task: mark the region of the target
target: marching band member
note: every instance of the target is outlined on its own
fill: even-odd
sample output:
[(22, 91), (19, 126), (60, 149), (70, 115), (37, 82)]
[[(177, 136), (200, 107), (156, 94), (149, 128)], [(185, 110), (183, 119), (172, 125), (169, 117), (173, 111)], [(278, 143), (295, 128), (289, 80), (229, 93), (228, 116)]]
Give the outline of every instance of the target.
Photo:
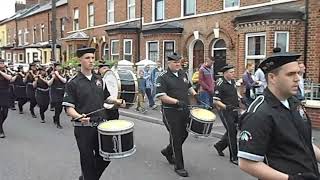
[(46, 78), (47, 74), (44, 67), (40, 67), (38, 68), (39, 72), (39, 76), (38, 74), (34, 79), (33, 83), (33, 87), (36, 88), (35, 97), (37, 103), (39, 107), (41, 120), (41, 123), (45, 123), (45, 113), (48, 108), (50, 100), (49, 93), (49, 87), (48, 82)]
[(34, 112), (34, 108), (37, 104), (35, 97), (35, 87), (34, 89), (33, 84), (35, 77), (38, 73), (37, 69), (36, 68), (36, 64), (37, 63), (33, 62), (29, 64), (29, 70), (27, 74), (24, 79), (24, 83), (26, 83), (26, 91), (27, 97), (30, 103), (30, 109), (29, 107), (32, 117), (35, 118), (37, 117)]
[(14, 93), (17, 98), (18, 104), (19, 113), (22, 114), (23, 114), (23, 105), (28, 101), (26, 93), (26, 85), (23, 81), (23, 80), (25, 77), (25, 75), (23, 71), (23, 65), (22, 67), (21, 65), (17, 67), (18, 71), (14, 77), (13, 76), (12, 81), (14, 85)]
[(74, 122), (74, 132), (80, 154), (80, 159), (82, 175), (79, 178), (79, 180), (99, 180), (106, 167), (109, 165), (110, 161), (104, 161), (99, 153), (98, 136), (97, 125), (105, 119), (106, 119), (106, 115), (105, 111), (101, 111), (86, 118), (85, 114), (101, 108), (103, 107), (104, 102), (113, 103), (118, 105), (123, 104), (121, 100), (109, 98), (110, 94), (101, 77), (92, 73), (93, 67), (95, 48), (81, 48), (76, 51), (77, 56), (80, 60), (81, 68), (80, 72), (67, 83), (63, 100), (63, 104), (66, 108), (67, 114), (73, 118), (77, 118), (82, 117), (79, 122)]
[(48, 83), (51, 89), (50, 92), (50, 97), (53, 108), (55, 113), (53, 117), (54, 124), (56, 124), (57, 128), (62, 129), (62, 127), (60, 123), (60, 115), (62, 111), (63, 107), (62, 104), (64, 92), (64, 88), (67, 81), (66, 77), (65, 76), (62, 72), (62, 67), (60, 63), (54, 63), (54, 69), (51, 73), (52, 78), (50, 79)]
[(189, 110), (187, 106), (189, 103), (188, 92), (195, 96), (197, 95), (191, 84), (188, 80), (186, 73), (181, 69), (181, 56), (175, 53), (168, 56), (168, 69), (159, 75), (157, 79), (156, 90), (156, 97), (160, 99), (162, 103), (163, 120), (165, 125), (169, 132), (170, 136), (170, 142), (168, 146), (161, 151), (162, 155), (165, 156), (169, 163), (175, 165), (175, 172), (180, 176), (185, 177), (189, 176), (187, 171), (185, 170), (184, 165), (182, 150), (182, 146), (188, 135), (188, 132), (186, 131), (187, 123), (190, 121), (189, 116)]
[(5, 135), (3, 129), (3, 124), (6, 119), (8, 114), (9, 100), (9, 85), (10, 81), (12, 78), (12, 76), (8, 74), (7, 70), (6, 70), (4, 62), (6, 62), (2, 59), (0, 59), (0, 100), (0, 138), (5, 138)]
[[(12, 110), (16, 110), (15, 105), (15, 101), (16, 97), (14, 93), (14, 85), (12, 80), (10, 81), (9, 90), (9, 108)], [(8, 66), (6, 69), (7, 69), (7, 73), (13, 77), (15, 76), (16, 72), (14, 71), (13, 64), (14, 63), (10, 62), (9, 61)]]

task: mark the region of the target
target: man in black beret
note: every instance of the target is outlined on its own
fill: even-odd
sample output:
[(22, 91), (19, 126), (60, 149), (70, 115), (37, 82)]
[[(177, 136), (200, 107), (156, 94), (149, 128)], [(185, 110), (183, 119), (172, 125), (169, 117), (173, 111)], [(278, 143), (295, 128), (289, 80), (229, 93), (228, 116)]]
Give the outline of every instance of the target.
[(178, 53), (174, 53), (167, 57), (168, 65), (168, 69), (159, 75), (157, 79), (156, 88), (156, 97), (160, 99), (162, 103), (163, 120), (165, 125), (169, 132), (170, 136), (170, 143), (161, 152), (163, 156), (165, 156), (169, 163), (175, 165), (175, 171), (179, 176), (186, 177), (188, 176), (188, 172), (185, 170), (184, 165), (182, 150), (182, 146), (188, 135), (188, 133), (186, 130), (187, 124), (190, 120), (188, 107), (189, 103), (188, 92), (194, 96), (197, 95), (190, 82), (189, 82), (187, 74), (182, 70), (181, 63), (181, 57)]
[(220, 70), (223, 74), (223, 77), (217, 81), (216, 85), (216, 89), (213, 95), (222, 101), (216, 101), (214, 102), (217, 108), (222, 122), (226, 130), (225, 134), (223, 136), (220, 141), (215, 144), (214, 147), (220, 156), (224, 156), (223, 149), (229, 148), (230, 157), (230, 162), (237, 165), (237, 141), (236, 137), (237, 133), (236, 124), (238, 121), (238, 114), (236, 110), (239, 106), (239, 100), (236, 88), (235, 81), (235, 71), (234, 66), (230, 65), (226, 65)]
[(320, 159), (320, 149), (312, 143), (312, 135), (311, 122), (299, 100), (294, 97), (298, 90), (299, 74), (300, 71), (297, 59), (301, 56), (298, 54), (290, 53), (276, 52), (264, 60), (259, 66), (265, 73), (268, 85), (264, 92), (263, 96), (260, 96), (250, 105), (242, 122), (241, 131), (239, 141), (239, 150), (238, 155), (240, 168), (251, 175), (261, 179), (306, 180), (319, 180), (320, 177), (318, 167), (318, 163)]
[(105, 111), (101, 111), (86, 117), (88, 113), (104, 107), (104, 103), (106, 102), (110, 104), (122, 104), (122, 102), (116, 99), (110, 98), (110, 94), (104, 83), (102, 78), (99, 75), (92, 73), (94, 66), (94, 57), (95, 48), (81, 48), (76, 51), (77, 56), (80, 60), (81, 68), (80, 72), (68, 82), (65, 87), (65, 91), (62, 105), (66, 107), (67, 114), (73, 118), (80, 118), (79, 122), (74, 122), (74, 132), (80, 154), (80, 159), (82, 175), (78, 178), (81, 180), (98, 180), (111, 161), (104, 161), (99, 152), (99, 147), (97, 126), (107, 118)]

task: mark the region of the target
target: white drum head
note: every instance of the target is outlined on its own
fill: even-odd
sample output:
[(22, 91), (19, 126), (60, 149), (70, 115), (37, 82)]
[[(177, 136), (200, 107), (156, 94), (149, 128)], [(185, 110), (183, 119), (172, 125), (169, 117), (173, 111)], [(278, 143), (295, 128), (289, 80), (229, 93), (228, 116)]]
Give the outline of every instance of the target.
[(206, 109), (199, 108), (195, 108), (190, 111), (190, 112), (192, 116), (200, 120), (205, 121), (209, 121), (207, 122), (213, 121), (211, 122), (215, 121), (216, 117), (216, 115), (212, 112)]
[(125, 120), (112, 120), (105, 122), (101, 123), (98, 127), (99, 130), (104, 131), (111, 132), (109, 131), (116, 132), (126, 130), (133, 128), (134, 125), (133, 122)]
[(120, 97), (118, 97), (119, 93), (120, 85), (120, 80), (118, 76), (117, 77), (116, 73), (111, 70), (106, 72), (103, 78), (104, 83), (105, 81), (106, 87), (107, 87), (109, 92), (110, 92), (110, 96), (116, 99)]

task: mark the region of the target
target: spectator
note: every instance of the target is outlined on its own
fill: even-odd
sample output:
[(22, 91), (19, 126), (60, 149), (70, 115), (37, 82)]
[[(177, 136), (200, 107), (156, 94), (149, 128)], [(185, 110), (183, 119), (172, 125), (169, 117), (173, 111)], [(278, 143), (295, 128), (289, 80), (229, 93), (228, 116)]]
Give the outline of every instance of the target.
[(136, 110), (139, 112), (144, 113), (146, 112), (146, 110), (144, 106), (144, 100), (146, 89), (146, 81), (143, 77), (144, 73), (143, 70), (140, 70), (138, 73), (138, 97)]
[(201, 63), (199, 66), (200, 67), (195, 68), (194, 72), (192, 76), (192, 81), (193, 87), (197, 93), (199, 90), (200, 85), (199, 82), (199, 70), (202, 65)]
[(200, 67), (199, 72), (199, 80), (200, 88), (199, 86), (200, 102), (201, 100), (200, 104), (202, 104), (206, 106), (212, 106), (213, 102), (214, 85), (214, 78), (213, 80), (214, 74), (212, 66), (214, 62), (213, 58), (208, 57), (207, 59), (206, 57), (205, 63)]
[(150, 108), (155, 109), (156, 107), (154, 100), (154, 97), (152, 95), (153, 84), (151, 78), (151, 76), (150, 65), (146, 65), (144, 68), (143, 75), (143, 77), (146, 81), (146, 94), (148, 99), (149, 105)]
[(255, 97), (255, 93), (254, 90), (256, 83), (252, 77), (252, 74), (254, 70), (254, 64), (252, 63), (247, 63), (246, 67), (246, 71), (244, 73), (242, 77), (245, 88), (245, 101), (247, 106), (249, 106), (253, 101)]
[(298, 91), (296, 96), (300, 101), (305, 99), (304, 83), (304, 79), (303, 76), (305, 72), (305, 66), (301, 61), (299, 64), (300, 71), (299, 72), (299, 84)]
[(151, 73), (151, 80), (153, 84), (152, 93), (153, 98), (155, 95), (155, 88), (154, 88), (156, 84), (156, 81), (160, 73), (163, 72), (162, 66), (161, 65), (161, 61), (157, 61), (157, 67), (152, 70)]
[(256, 94), (257, 96), (262, 95), (265, 88), (266, 88), (267, 84), (264, 73), (263, 72), (261, 69), (262, 68), (258, 68), (254, 75), (255, 79), (257, 82), (259, 86), (260, 87), (256, 88)]

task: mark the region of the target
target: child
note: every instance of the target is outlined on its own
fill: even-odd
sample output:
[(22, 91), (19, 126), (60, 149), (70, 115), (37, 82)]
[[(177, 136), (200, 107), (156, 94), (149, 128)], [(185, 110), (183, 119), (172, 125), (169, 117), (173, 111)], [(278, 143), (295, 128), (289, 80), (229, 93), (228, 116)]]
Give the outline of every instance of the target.
[(137, 111), (142, 113), (146, 113), (147, 111), (144, 106), (144, 100), (146, 88), (146, 81), (143, 77), (143, 73), (144, 74), (143, 70), (139, 70), (138, 75), (138, 98), (136, 110)]

